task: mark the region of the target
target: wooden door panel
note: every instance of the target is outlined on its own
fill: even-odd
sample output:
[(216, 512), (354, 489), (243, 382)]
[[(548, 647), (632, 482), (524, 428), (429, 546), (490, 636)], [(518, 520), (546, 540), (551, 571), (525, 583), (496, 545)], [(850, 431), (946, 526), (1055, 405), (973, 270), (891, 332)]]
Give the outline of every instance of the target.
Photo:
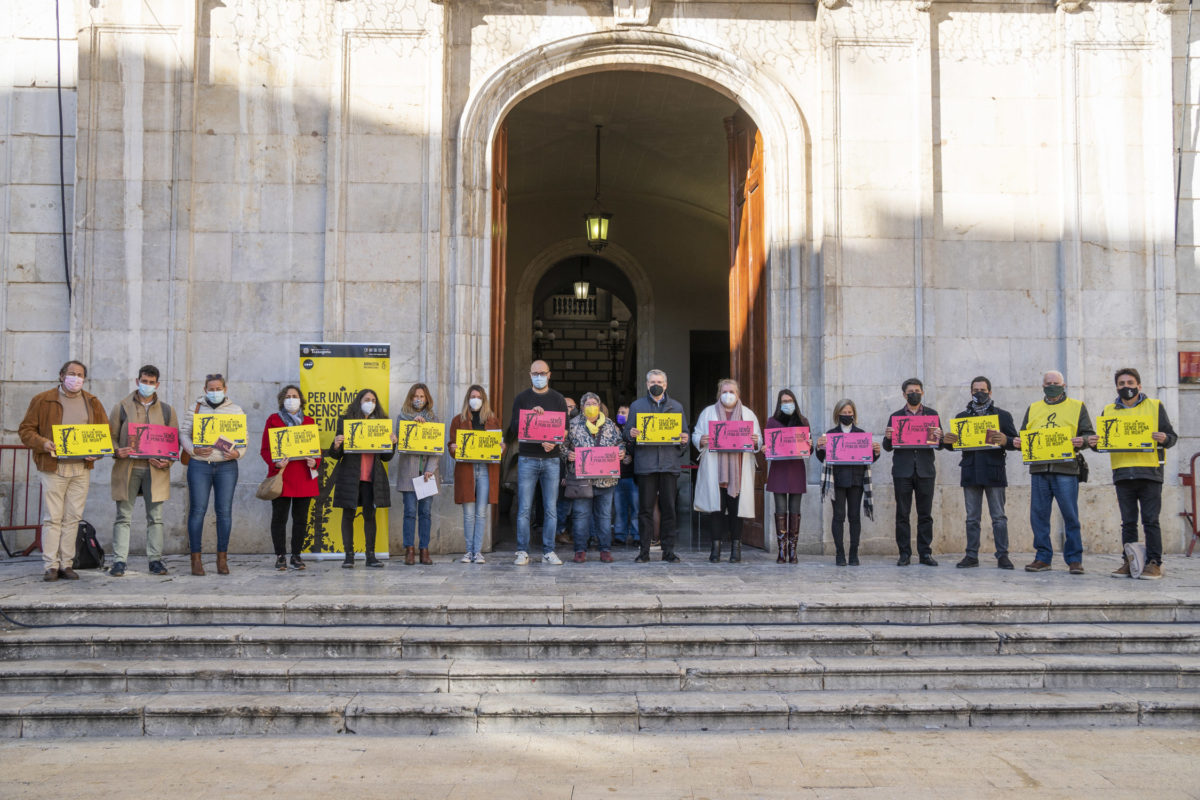
[(507, 218), (507, 126), (502, 124), (495, 138), (493, 149), (491, 207), (492, 217), (491, 240), (491, 333), (489, 366), (491, 379), (490, 404), (497, 414), (503, 414), (506, 282)]

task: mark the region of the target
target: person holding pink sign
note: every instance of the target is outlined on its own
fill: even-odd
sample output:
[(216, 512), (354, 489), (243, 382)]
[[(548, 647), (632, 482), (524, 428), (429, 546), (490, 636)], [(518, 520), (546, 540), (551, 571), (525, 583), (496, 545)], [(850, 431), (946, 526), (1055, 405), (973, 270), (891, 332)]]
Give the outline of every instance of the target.
[[(797, 563), (796, 552), (801, 511), (801, 501), (807, 487), (806, 458), (771, 460), (768, 465), (768, 475), (766, 491), (772, 493), (778, 553), (776, 563)], [(810, 428), (810, 424), (806, 417), (798, 412), (796, 395), (790, 389), (783, 389), (778, 393), (775, 411), (766, 423), (766, 436), (770, 438), (772, 429), (799, 428)]]
[[(917, 546), (920, 564), (936, 568), (938, 564), (932, 555), (933, 524), (932, 509), (936, 477), (935, 450), (950, 447), (942, 443), (942, 428), (937, 410), (923, 404), (923, 383), (917, 378), (909, 378), (901, 386), (907, 405), (892, 414), (882, 442), (883, 449), (893, 453), (892, 473), (896, 505), (895, 536), (899, 554), (897, 567), (911, 564), (911, 511), (915, 495), (917, 512)], [(908, 423), (922, 431), (912, 441), (905, 436)]]
[[(699, 512), (714, 514), (719, 528), (712, 538), (709, 562), (716, 563), (720, 561), (722, 537), (727, 534), (730, 540), (730, 563), (741, 562), (741, 537), (744, 518), (753, 519), (755, 512), (754, 475), (756, 467), (754, 454), (761, 446), (762, 434), (756, 414), (741, 403), (739, 384), (729, 378), (718, 381), (717, 402), (703, 410), (697, 421), (692, 440), (700, 454), (693, 508)], [(710, 421), (752, 421), (752, 450), (739, 452), (711, 450)]]
[[(834, 426), (816, 440), (816, 456), (824, 465), (821, 483), (821, 497), (823, 501), (828, 494), (832, 498), (833, 508), (831, 531), (836, 553), (837, 566), (859, 566), (858, 550), (861, 530), (860, 509), (864, 510), (868, 519), (873, 519), (871, 465), (880, 458), (881, 448), (879, 442), (873, 442), (870, 434), (858, 427), (856, 407), (851, 399), (841, 399), (834, 405), (833, 416)], [(843, 529), (849, 518), (849, 554), (848, 563), (843, 540)], [(865, 452), (860, 454), (853, 449), (854, 442), (865, 445)]]
[[(612, 523), (613, 496), (619, 480), (619, 463), (625, 452), (621, 432), (614, 422), (603, 413), (598, 395), (588, 392), (581, 397), (582, 412), (570, 419), (562, 449), (566, 483), (566, 496), (571, 502), (571, 521), (576, 563), (584, 563), (593, 520), (596, 522), (601, 562), (611, 563)], [(600, 477), (589, 477), (579, 474), (586, 471), (586, 460), (594, 453), (584, 448), (618, 448), (614, 474)]]

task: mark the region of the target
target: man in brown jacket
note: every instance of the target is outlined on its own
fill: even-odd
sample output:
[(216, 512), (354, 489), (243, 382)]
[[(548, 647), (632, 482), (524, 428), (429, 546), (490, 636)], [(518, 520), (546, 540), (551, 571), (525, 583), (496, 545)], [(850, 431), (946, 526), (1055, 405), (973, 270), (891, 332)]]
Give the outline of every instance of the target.
[(72, 567), (76, 546), (77, 532), (87, 498), (95, 457), (89, 457), (82, 460), (58, 460), (51, 426), (65, 424), (104, 424), (108, 422), (104, 408), (98, 399), (82, 389), (87, 373), (86, 365), (71, 359), (60, 368), (58, 386), (34, 396), (19, 429), (19, 436), (23, 444), (31, 449), (41, 480), (45, 513), (42, 530), (42, 545), (45, 581), (79, 578)]

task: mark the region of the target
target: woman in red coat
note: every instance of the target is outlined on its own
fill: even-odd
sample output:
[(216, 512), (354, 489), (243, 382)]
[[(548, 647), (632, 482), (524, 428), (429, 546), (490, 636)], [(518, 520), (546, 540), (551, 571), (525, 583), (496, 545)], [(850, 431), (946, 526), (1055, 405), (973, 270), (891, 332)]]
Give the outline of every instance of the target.
[(314, 423), (314, 419), (303, 414), (304, 400), (298, 387), (288, 384), (278, 394), (279, 412), (271, 415), (267, 420), (262, 439), (261, 456), (268, 466), (268, 476), (273, 476), (283, 469), (282, 495), (272, 501), (271, 533), (276, 555), (276, 570), (287, 570), (286, 530), (289, 508), (292, 518), (291, 554), (290, 564), (293, 569), (304, 570), (306, 565), (300, 557), (307, 531), (310, 501), (318, 495), (318, 479), (321, 458), (287, 459), (273, 462), (270, 457), (269, 433), (273, 428)]
[[(465, 551), (461, 563), (486, 563), (481, 553), (487, 521), (487, 506), (498, 502), (499, 484), (499, 464), (457, 462), (454, 470), (455, 503), (463, 505)], [(472, 385), (467, 391), (461, 411), (453, 417), (448, 436), (448, 450), (454, 457), (457, 430), (502, 430), (500, 419), (491, 410), (485, 389), (479, 385)]]

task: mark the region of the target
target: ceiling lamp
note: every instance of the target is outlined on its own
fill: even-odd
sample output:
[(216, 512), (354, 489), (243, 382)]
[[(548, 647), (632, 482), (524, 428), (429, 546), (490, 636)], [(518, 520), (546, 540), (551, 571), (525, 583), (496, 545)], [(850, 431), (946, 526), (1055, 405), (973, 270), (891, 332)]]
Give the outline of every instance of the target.
[(588, 298), (590, 291), (590, 283), (585, 279), (583, 271), (589, 260), (585, 257), (580, 259), (580, 270), (579, 279), (574, 284), (574, 296), (577, 301), (582, 301)]
[[(593, 207), (585, 216), (587, 243), (597, 253), (601, 252), (608, 243), (609, 224), (613, 215), (605, 211), (600, 202), (599, 180), (600, 174), (600, 147), (601, 125), (596, 125), (595, 168), (595, 187)], [(577, 298), (579, 290), (577, 282), (576, 287)]]

